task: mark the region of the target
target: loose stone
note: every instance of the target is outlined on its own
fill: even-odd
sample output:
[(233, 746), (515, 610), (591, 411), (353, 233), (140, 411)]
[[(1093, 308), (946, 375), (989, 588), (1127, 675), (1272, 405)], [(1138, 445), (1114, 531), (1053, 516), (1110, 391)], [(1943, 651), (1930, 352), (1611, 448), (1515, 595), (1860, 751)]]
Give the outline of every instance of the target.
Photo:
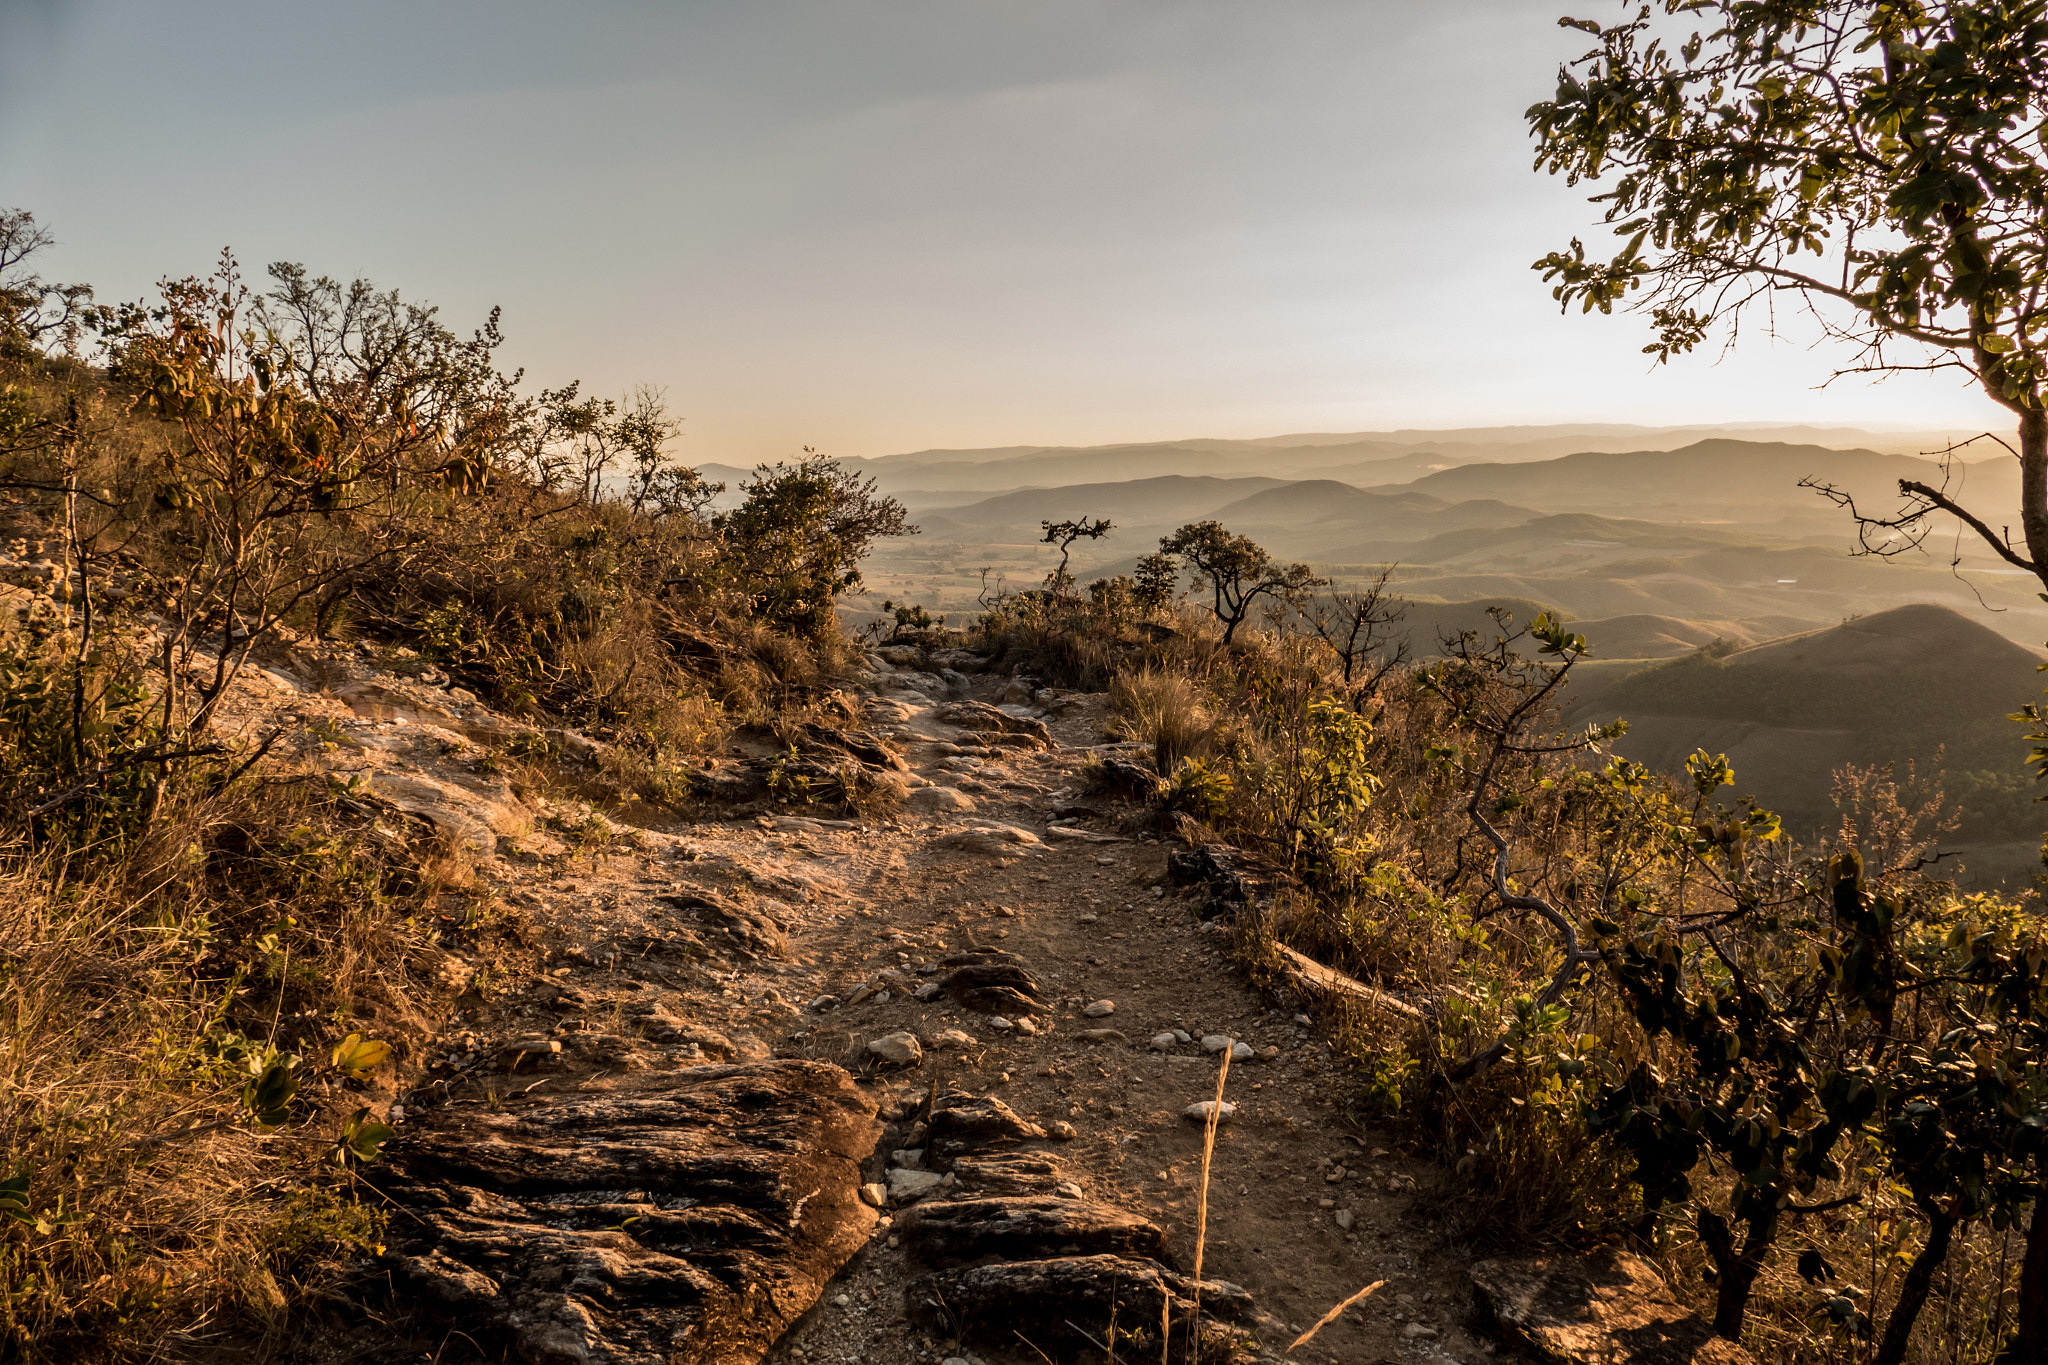
[(1106, 999), (1101, 999), (1084, 1006), (1083, 1012), (1087, 1017), (1096, 1018), (1107, 1017), (1115, 1012), (1116, 1007), (1113, 1001)]
[(913, 1065), (922, 1061), (923, 1049), (915, 1036), (907, 1032), (896, 1032), (871, 1040), (867, 1045), (867, 1051), (884, 1062), (899, 1065)]

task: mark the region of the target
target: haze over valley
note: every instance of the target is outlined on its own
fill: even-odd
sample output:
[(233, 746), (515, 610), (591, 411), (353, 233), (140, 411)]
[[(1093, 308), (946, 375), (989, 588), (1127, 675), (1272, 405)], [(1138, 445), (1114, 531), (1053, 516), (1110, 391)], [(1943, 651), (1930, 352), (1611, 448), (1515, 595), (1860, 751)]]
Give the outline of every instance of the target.
[[(1543, 610), (1562, 617), (1590, 643), (1568, 714), (1574, 724), (1625, 718), (1632, 726), (1615, 751), (1670, 771), (1696, 748), (1730, 752), (1740, 786), (1809, 832), (1833, 820), (1833, 773), (1846, 762), (1945, 773), (1947, 796), (1963, 808), (1967, 857), (1984, 877), (2025, 875), (2037, 840), (2022, 730), (2004, 717), (2034, 697), (2048, 613), (2032, 577), (2007, 567), (1952, 522), (1933, 524), (1922, 546), (1887, 555), (1860, 552), (1853, 518), (1800, 480), (1837, 487), (1868, 516), (1892, 511), (1901, 478), (1950, 487), (1989, 509), (2017, 504), (2017, 465), (1993, 441), (1974, 442), (1966, 430), (1893, 431), (1743, 424), (1717, 428), (1586, 425), (1318, 434), (1065, 448), (930, 450), (849, 463), (907, 505), (921, 533), (879, 547), (843, 613), (854, 623), (880, 620), (882, 602), (914, 603), (961, 625), (998, 592), (1034, 588), (1057, 560), (1041, 522), (1109, 517), (1113, 531), (1075, 544), (1070, 569), (1080, 582), (1126, 573), (1176, 527), (1210, 518), (1349, 590), (1385, 574), (1405, 609), (1396, 634), (1414, 657), (1429, 657), (1460, 631), (1492, 632), (1491, 607), (1524, 623)], [(1957, 685), (1984, 692), (1971, 706), (1940, 705)], [(737, 486), (746, 471), (709, 464), (702, 471)]]

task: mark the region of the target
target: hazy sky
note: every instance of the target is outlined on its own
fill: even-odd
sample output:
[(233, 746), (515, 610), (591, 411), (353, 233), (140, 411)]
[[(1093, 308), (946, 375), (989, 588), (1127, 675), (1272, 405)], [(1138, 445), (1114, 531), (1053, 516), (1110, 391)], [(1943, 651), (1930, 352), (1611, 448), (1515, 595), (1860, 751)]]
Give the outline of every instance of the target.
[(600, 393), (655, 382), (687, 420), (687, 456), (738, 462), (810, 445), (850, 456), (919, 448), (1555, 421), (2010, 424), (1951, 377), (1921, 376), (1817, 391), (1832, 351), (1748, 339), (1739, 357), (1648, 369), (1641, 319), (1560, 316), (1529, 262), (1594, 224), (1580, 192), (1532, 172), (1522, 110), (1551, 91), (1557, 62), (1589, 41), (1554, 25), (1567, 0), (780, 0), (539, 3), (534, 0), (0, 0), (0, 204), (29, 208), (62, 238), (49, 273), (93, 282), (103, 298), (139, 297), (159, 275), (202, 272), (225, 244), (252, 268), (283, 257), (432, 299), (463, 330), (502, 303), (511, 357), (540, 382), (579, 377)]

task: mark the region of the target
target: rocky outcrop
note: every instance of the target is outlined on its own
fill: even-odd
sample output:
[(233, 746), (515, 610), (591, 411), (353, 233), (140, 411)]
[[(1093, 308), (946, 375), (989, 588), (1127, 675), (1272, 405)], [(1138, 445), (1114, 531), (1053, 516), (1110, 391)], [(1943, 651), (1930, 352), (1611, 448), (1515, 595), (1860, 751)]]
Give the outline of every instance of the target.
[(1176, 886), (1198, 886), (1204, 891), (1203, 918), (1233, 913), (1295, 882), (1282, 867), (1246, 851), (1219, 844), (1204, 844), (1173, 852), (1168, 858), (1167, 877)]
[(957, 1157), (1003, 1150), (1046, 1137), (1046, 1130), (1020, 1117), (1000, 1100), (990, 1096), (977, 1096), (948, 1090), (936, 1096), (929, 1114), (926, 1163), (938, 1171), (948, 1171)]
[(902, 1214), (897, 1229), (912, 1255), (930, 1264), (955, 1264), (992, 1256), (1027, 1259), (1066, 1254), (1111, 1254), (1164, 1259), (1165, 1235), (1159, 1227), (1148, 1220), (1107, 1204), (1056, 1196), (1040, 1195), (965, 1199), (923, 1204)]
[(1611, 1247), (1584, 1257), (1561, 1256), (1479, 1261), (1469, 1268), (1473, 1283), (1507, 1338), (1549, 1365), (1752, 1365), (1753, 1357), (1739, 1346), (1714, 1335), (1710, 1323), (1680, 1305), (1650, 1264)]
[(958, 701), (939, 708), (934, 714), (938, 721), (981, 734), (991, 743), (1014, 742), (1017, 746), (1048, 749), (1058, 747), (1044, 721), (1013, 714), (998, 707), (980, 701)]
[(943, 958), (941, 965), (951, 969), (939, 982), (939, 990), (949, 994), (969, 1009), (996, 1014), (1042, 1013), (1051, 1011), (1044, 999), (1041, 986), (1019, 956), (998, 950), (977, 949)]
[(784, 1060), (683, 1070), (608, 1094), (417, 1111), (376, 1177), (393, 1210), (388, 1262), (396, 1280), (427, 1315), (452, 1320), (473, 1337), (499, 1340), (528, 1365), (687, 1365), (757, 1361), (871, 1234), (879, 1215), (860, 1198), (861, 1168), (881, 1133), (873, 1104), (836, 1065)]

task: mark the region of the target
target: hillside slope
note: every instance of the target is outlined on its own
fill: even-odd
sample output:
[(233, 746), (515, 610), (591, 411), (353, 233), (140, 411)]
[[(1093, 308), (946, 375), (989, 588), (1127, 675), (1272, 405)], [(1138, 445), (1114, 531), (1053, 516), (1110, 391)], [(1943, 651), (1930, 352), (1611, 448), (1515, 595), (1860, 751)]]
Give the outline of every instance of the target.
[(1674, 771), (1695, 747), (1727, 753), (1737, 772), (1737, 788), (1807, 826), (1826, 819), (1833, 771), (1845, 763), (1940, 763), (1950, 775), (1950, 795), (1963, 800), (1975, 825), (2026, 827), (2035, 822), (2031, 804), (2016, 787), (2026, 749), (2022, 731), (2005, 717), (2040, 694), (2039, 656), (1946, 607), (1913, 604), (1747, 649), (1717, 661), (1697, 654), (1585, 689), (1567, 716), (1574, 723), (1620, 718), (1631, 724), (1615, 751), (1653, 767)]

